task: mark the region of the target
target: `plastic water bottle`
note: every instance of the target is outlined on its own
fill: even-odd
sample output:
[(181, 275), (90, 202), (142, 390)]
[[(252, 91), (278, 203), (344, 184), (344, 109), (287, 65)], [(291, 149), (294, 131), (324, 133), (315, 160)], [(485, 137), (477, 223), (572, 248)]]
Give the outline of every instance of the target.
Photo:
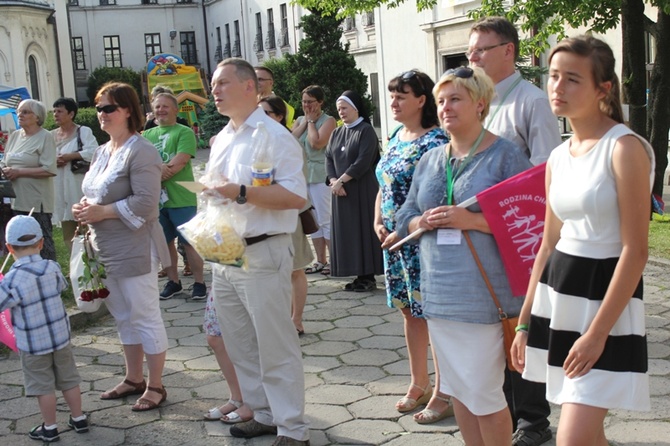
[(252, 177), (252, 186), (270, 186), (273, 182), (274, 162), (270, 145), (270, 136), (263, 122), (258, 122), (256, 130), (252, 133), (252, 152), (253, 150), (251, 171)]

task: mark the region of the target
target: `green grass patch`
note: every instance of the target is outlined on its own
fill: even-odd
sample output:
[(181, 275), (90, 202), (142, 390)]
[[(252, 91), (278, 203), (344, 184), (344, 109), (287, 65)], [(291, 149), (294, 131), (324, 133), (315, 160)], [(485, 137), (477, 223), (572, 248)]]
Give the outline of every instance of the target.
[(651, 221), (649, 231), (649, 255), (653, 257), (664, 258), (662, 259), (670, 260), (670, 222)]

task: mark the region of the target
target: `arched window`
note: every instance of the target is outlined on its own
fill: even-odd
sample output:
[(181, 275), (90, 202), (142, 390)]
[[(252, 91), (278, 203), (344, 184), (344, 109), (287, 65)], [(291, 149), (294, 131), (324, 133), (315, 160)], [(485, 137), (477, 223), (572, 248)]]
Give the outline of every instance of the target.
[(37, 62), (34, 56), (30, 55), (28, 60), (31, 91), (31, 95), (33, 99), (40, 100), (40, 94), (38, 77)]

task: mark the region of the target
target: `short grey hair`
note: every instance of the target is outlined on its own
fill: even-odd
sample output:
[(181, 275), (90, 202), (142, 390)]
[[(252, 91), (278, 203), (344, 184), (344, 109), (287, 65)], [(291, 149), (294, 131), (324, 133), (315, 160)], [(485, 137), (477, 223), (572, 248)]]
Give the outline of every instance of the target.
[(256, 75), (254, 67), (250, 63), (243, 59), (235, 57), (231, 57), (223, 60), (217, 66), (218, 69), (227, 65), (231, 65), (235, 67), (236, 73), (239, 80), (244, 81), (249, 80), (253, 80), (255, 87), (256, 91), (259, 91), (259, 86), (258, 79)]
[(158, 99), (163, 97), (169, 100), (174, 106), (178, 111), (179, 107), (178, 102), (174, 95), (169, 93), (159, 93), (153, 97), (152, 103)]
[(34, 113), (37, 119), (39, 127), (43, 125), (45, 121), (47, 112), (46, 106), (41, 102), (34, 99), (25, 99), (19, 103), (17, 109), (24, 106)]

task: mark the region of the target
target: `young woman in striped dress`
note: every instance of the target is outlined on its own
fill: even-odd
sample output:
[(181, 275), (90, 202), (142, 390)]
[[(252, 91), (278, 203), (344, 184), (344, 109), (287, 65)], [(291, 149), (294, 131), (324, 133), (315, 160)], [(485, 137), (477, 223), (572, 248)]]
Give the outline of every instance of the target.
[(647, 353), (642, 296), (642, 273), (646, 264), (651, 185), (653, 181), (654, 157), (650, 145), (623, 124), (614, 57), (606, 43), (588, 35), (562, 41), (551, 51), (548, 90), (553, 113), (568, 118), (575, 134), (551, 153), (546, 172), (547, 206), (543, 243), (535, 263), (512, 351), (514, 363), (525, 379), (547, 383), (547, 400), (562, 406), (557, 435), (557, 445), (607, 446), (603, 423), (608, 409), (649, 410), (649, 389), (647, 370)]

